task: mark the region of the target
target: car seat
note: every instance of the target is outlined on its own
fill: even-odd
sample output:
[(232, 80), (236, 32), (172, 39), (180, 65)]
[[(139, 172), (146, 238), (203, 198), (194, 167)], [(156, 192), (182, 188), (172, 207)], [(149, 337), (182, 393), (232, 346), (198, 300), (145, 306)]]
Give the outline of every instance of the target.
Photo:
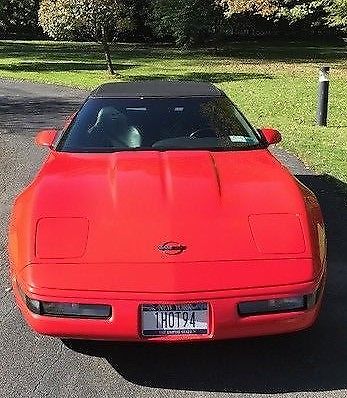
[(108, 106), (110, 107), (104, 107), (99, 111), (95, 125), (89, 129), (89, 134), (95, 135), (97, 134), (101, 134), (109, 140), (115, 147), (127, 148), (136, 148), (141, 146), (142, 138), (140, 132), (136, 127), (129, 125), (126, 116), (116, 108)]

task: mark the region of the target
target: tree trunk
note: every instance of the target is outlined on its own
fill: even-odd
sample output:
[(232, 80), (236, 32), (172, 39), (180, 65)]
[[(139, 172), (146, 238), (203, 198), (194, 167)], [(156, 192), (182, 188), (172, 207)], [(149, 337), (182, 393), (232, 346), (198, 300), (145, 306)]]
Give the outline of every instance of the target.
[(102, 27), (102, 44), (104, 52), (107, 65), (108, 72), (112, 75), (116, 74), (115, 73), (114, 67), (112, 61), (109, 44), (108, 43), (106, 32), (104, 27)]

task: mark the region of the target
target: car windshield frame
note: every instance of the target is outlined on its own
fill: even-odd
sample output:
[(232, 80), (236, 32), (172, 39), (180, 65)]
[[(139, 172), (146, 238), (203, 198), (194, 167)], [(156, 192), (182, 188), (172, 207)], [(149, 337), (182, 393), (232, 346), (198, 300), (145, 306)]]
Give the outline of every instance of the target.
[[(80, 109), (75, 115), (68, 126), (62, 131), (54, 149), (58, 152), (77, 153), (103, 153), (155, 151), (159, 152), (172, 151), (205, 151), (218, 152), (241, 151), (267, 148), (266, 142), (258, 130), (254, 128), (244, 115), (232, 101), (224, 94), (218, 97), (216, 96), (208, 96), (151, 98), (100, 98), (88, 97)], [(248, 135), (218, 135), (207, 137), (200, 137), (194, 140), (194, 146), (191, 136), (186, 135), (160, 140), (149, 146), (120, 147), (99, 145), (95, 146), (88, 146), (84, 147), (79, 145), (75, 146), (70, 144), (66, 144), (81, 118), (85, 109), (91, 105), (100, 104), (124, 105), (126, 110), (147, 110), (149, 103), (153, 103), (156, 101), (165, 101), (169, 103), (175, 101), (182, 105), (191, 102), (189, 101), (208, 105), (218, 101), (224, 102), (224, 107), (229, 107), (230, 112), (233, 112), (235, 119)], [(217, 145), (201, 145), (201, 142), (208, 141), (207, 138), (215, 140)], [(172, 140), (170, 146), (160, 145), (160, 142), (168, 141)], [(218, 118), (217, 111), (213, 116), (221, 123), (222, 117)], [(180, 145), (174, 144), (175, 139), (178, 143), (178, 138), (182, 138)], [(232, 142), (232, 137), (238, 138), (239, 142)], [(176, 106), (175, 109), (184, 109), (184, 107)], [(191, 146), (184, 146), (183, 144), (188, 142)], [(97, 120), (98, 116), (93, 115), (93, 119)], [(100, 114), (100, 106), (96, 106)]]

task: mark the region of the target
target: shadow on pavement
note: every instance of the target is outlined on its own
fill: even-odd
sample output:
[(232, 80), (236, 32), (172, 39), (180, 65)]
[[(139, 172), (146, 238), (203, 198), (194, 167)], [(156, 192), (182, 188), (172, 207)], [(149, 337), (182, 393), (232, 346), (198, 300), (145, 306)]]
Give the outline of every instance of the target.
[(318, 322), (311, 330), (290, 335), (223, 342), (186, 345), (165, 345), (123, 344), (106, 342), (90, 343), (76, 342), (71, 345), (74, 350), (93, 356), (105, 357), (112, 367), (127, 380), (143, 386), (184, 390), (253, 393), (277, 393), (332, 390), (347, 388), (346, 366), (347, 360), (347, 335), (346, 331), (347, 319), (347, 202), (347, 186), (330, 176), (305, 175), (297, 177), (316, 193), (321, 203), (327, 224), (329, 244), (329, 269), (327, 289), (321, 315)]
[(34, 134), (38, 130), (42, 128), (61, 128), (69, 115), (78, 110), (81, 105), (82, 99), (50, 98), (45, 96), (39, 97), (8, 97), (4, 96), (0, 98), (0, 109), (7, 116), (2, 125), (3, 130), (1, 134)]

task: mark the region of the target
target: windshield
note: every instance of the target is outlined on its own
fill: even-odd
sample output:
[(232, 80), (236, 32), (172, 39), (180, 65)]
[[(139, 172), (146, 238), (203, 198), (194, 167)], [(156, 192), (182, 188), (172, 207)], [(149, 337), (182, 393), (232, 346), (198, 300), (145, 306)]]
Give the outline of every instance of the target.
[(237, 150), (253, 148), (257, 148), (261, 146), (260, 138), (256, 132), (227, 97), (208, 98), (172, 98), (130, 99), (90, 98), (83, 106), (72, 123), (62, 137), (56, 148), (58, 151), (75, 152), (111, 152), (129, 150), (221, 150)]

